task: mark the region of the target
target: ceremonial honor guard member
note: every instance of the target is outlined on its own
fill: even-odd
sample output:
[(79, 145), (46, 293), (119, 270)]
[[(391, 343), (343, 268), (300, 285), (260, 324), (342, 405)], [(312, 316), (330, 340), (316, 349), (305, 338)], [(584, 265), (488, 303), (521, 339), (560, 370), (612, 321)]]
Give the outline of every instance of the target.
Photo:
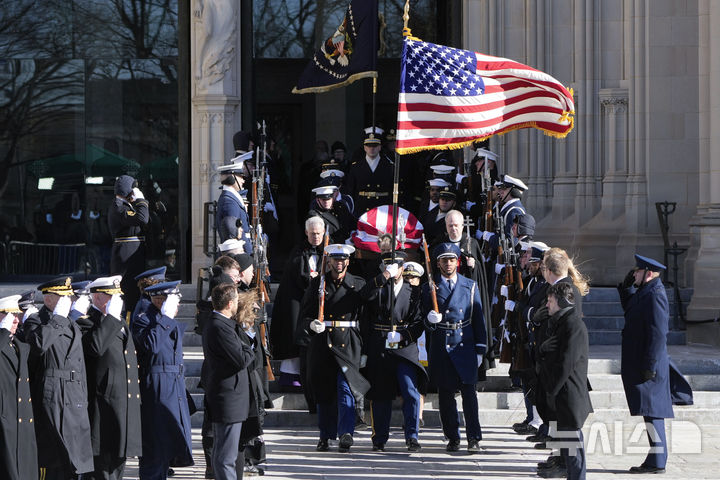
[(218, 171), (221, 176), (222, 191), (217, 201), (215, 217), (215, 223), (221, 243), (233, 237), (244, 242), (243, 248), (245, 253), (252, 253), (252, 243), (250, 233), (250, 219), (246, 202), (244, 195), (248, 194), (244, 186), (245, 178), (248, 174), (244, 162), (252, 158), (253, 152), (249, 151), (233, 159), (230, 164), (219, 167)]
[(131, 331), (138, 354), (141, 399), (142, 453), (139, 464), (139, 475), (141, 480), (166, 479), (169, 466), (193, 466), (190, 417), (185, 389), (183, 357), (183, 335), (186, 327), (183, 322), (175, 320), (180, 300), (178, 287), (179, 281), (159, 283), (148, 287), (144, 291), (151, 297), (151, 303), (145, 311), (138, 312), (131, 324)]
[(24, 325), (26, 342), (30, 345), (33, 382), (31, 386), (38, 452), (39, 467), (46, 468), (44, 478), (66, 480), (74, 475), (94, 471), (87, 398), (86, 372), (83, 351), (81, 329), (69, 319), (72, 292), (72, 277), (61, 277), (41, 285), (37, 288), (43, 293), (44, 308), (27, 318)]
[(451, 243), (437, 245), (434, 251), (439, 273), (434, 276), (433, 281), (423, 285), (422, 302), (427, 321), (427, 331), (429, 348), (428, 357), (431, 379), (438, 388), (440, 413), (444, 433), (448, 440), (447, 451), (458, 451), (460, 443), (459, 415), (454, 397), (457, 390), (461, 391), (469, 453), (479, 453), (482, 434), (478, 416), (478, 406), (476, 392), (479, 366), (487, 349), (485, 324), (479, 290), (475, 282), (457, 273), (458, 259), (461, 253), (458, 247)]
[(330, 236), (330, 241), (334, 243), (342, 243), (349, 238), (351, 232), (356, 226), (356, 222), (344, 203), (335, 201), (338, 187), (332, 185), (328, 186), (323, 186), (312, 189), (315, 195), (314, 204), (308, 213), (308, 217), (317, 216), (323, 219), (326, 226), (327, 232)]
[(359, 217), (372, 208), (392, 203), (391, 192), (393, 185), (394, 162), (381, 153), (381, 138), (382, 130), (376, 127), (368, 127), (365, 131), (365, 138), (363, 144), (365, 153), (364, 157), (353, 161), (345, 178), (345, 182), (348, 194), (352, 197), (355, 203), (354, 215)]
[[(367, 396), (371, 401), (373, 451), (384, 451), (389, 436), (392, 402), (399, 393), (403, 399), (404, 431), (408, 451), (415, 452), (421, 449), (418, 441), (420, 402), (419, 382), (427, 383), (427, 374), (418, 357), (417, 339), (425, 330), (420, 312), (419, 289), (413, 289), (410, 284), (403, 281), (403, 263), (408, 255), (402, 251), (396, 251), (394, 257), (391, 252), (382, 255), (384, 270), (363, 287), (362, 294), (366, 302), (368, 323), (365, 338), (367, 357), (367, 373), (371, 387)], [(391, 287), (394, 297), (394, 309), (391, 317)]]
[(110, 270), (116, 272), (122, 276), (122, 289), (125, 293), (125, 302), (128, 312), (132, 312), (139, 297), (139, 293), (135, 287), (134, 277), (145, 269), (146, 251), (143, 229), (148, 223), (150, 217), (148, 203), (143, 194), (137, 187), (137, 182), (132, 176), (122, 175), (115, 181), (115, 198), (108, 211), (108, 224), (113, 240), (111, 263)]
[(669, 358), (666, 345), (669, 320), (669, 306), (665, 288), (660, 278), (661, 272), (667, 268), (655, 260), (635, 254), (636, 268), (629, 273), (623, 283), (618, 287), (625, 316), (625, 323), (622, 333), (622, 345), (621, 374), (630, 414), (634, 416), (642, 415), (646, 424), (648, 438), (651, 448), (646, 458), (641, 465), (632, 467), (630, 473), (639, 474), (664, 473), (668, 455), (664, 418), (674, 418), (671, 395)]
[(127, 457), (141, 456), (140, 396), (136, 352), (132, 337), (122, 317), (123, 304), (120, 286), (121, 276), (99, 278), (88, 285), (92, 303), (87, 315), (78, 319), (77, 323), (83, 331), (83, 341), (88, 380), (89, 411), (92, 445), (95, 467), (93, 479), (122, 479)]
[(22, 312), (18, 304), (22, 295), (14, 295), (0, 299), (0, 405), (2, 405), (2, 416), (0, 416), (0, 478), (8, 480), (38, 480), (37, 450), (35, 437), (28, 368), (28, 346), (14, 337)]
[(317, 406), (320, 439), (317, 446), (317, 451), (327, 451), (329, 447), (328, 441), (339, 436), (339, 452), (348, 452), (353, 443), (353, 437), (356, 415), (355, 411), (356, 399), (366, 394), (370, 386), (360, 372), (362, 349), (362, 341), (359, 326), (363, 303), (360, 292), (365, 284), (364, 280), (347, 272), (350, 255), (356, 250), (350, 245), (331, 244), (324, 248), (330, 271), (313, 279), (303, 298), (301, 312), (304, 324), (299, 336), (309, 336), (308, 355), (308, 378)]

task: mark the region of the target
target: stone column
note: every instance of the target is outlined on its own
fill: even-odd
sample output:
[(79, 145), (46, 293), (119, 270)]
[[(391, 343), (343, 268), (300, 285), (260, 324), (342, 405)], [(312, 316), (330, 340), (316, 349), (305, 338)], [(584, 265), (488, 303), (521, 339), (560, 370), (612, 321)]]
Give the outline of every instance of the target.
[(720, 329), (717, 324), (705, 325), (692, 325), (693, 321), (718, 317), (720, 310), (720, 296), (718, 292), (720, 288), (720, 136), (716, 135), (720, 128), (720, 93), (717, 87), (720, 83), (720, 12), (720, 4), (712, 0), (701, 0), (698, 5), (699, 13), (699, 63), (701, 67), (699, 79), (700, 108), (699, 135), (700, 148), (698, 185), (700, 197), (696, 215), (690, 220), (691, 250), (688, 255), (688, 264), (693, 263), (694, 292), (688, 310), (688, 341), (695, 341), (720, 345)]
[(191, 209), (192, 221), (191, 225), (192, 279), (200, 267), (206, 267), (211, 260), (203, 254), (203, 219), (204, 204), (217, 199), (219, 182), (215, 169), (233, 156), (232, 136), (241, 126), (240, 97), (240, 67), (238, 61), (240, 46), (239, 30), (240, 20), (239, 2), (232, 0), (193, 0), (191, 4), (191, 122)]

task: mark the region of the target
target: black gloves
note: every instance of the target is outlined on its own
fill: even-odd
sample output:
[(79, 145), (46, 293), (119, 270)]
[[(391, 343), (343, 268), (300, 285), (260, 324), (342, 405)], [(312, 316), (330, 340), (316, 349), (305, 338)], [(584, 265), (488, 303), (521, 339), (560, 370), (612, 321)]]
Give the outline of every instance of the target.
[(635, 279), (634, 277), (635, 269), (631, 269), (625, 277), (621, 285), (623, 289), (625, 289), (631, 287), (634, 283)]
[(656, 371), (643, 370), (642, 369), (641, 374), (644, 383), (645, 381), (651, 380), (655, 378), (657, 374)]

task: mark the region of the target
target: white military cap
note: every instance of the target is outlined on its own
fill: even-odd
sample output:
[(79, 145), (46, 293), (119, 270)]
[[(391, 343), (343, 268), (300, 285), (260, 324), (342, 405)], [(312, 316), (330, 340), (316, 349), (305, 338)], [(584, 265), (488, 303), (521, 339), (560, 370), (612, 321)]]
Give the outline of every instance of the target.
[(455, 168), (456, 167), (449, 165), (442, 164), (438, 165), (434, 165), (430, 166), (435, 175), (443, 175), (450, 174)]
[[(364, 134), (369, 135), (373, 133), (380, 136), (385, 132), (382, 128), (375, 126), (375, 127), (370, 126), (364, 129)], [(373, 127), (374, 128), (374, 132), (373, 129)]]
[(509, 175), (505, 174), (501, 177), (500, 185), (504, 185), (510, 188), (517, 188), (523, 191), (528, 190), (528, 186), (524, 182)]
[(12, 295), (0, 299), (0, 313), (22, 313), (18, 303), (22, 297), (21, 295)]
[(333, 177), (337, 177), (341, 178), (345, 175), (343, 171), (335, 169), (329, 169), (320, 173), (320, 177), (322, 178)]
[(481, 157), (498, 162), (499, 158), (498, 154), (495, 153), (487, 149), (483, 148), (478, 148), (476, 151), (478, 157)]
[(324, 251), (328, 256), (333, 257), (348, 258), (351, 254), (355, 252), (355, 248), (353, 246), (344, 244), (330, 244), (324, 248)]
[(115, 275), (117, 276), (103, 277), (98, 278), (90, 283), (87, 288), (90, 290), (90, 293), (104, 293), (110, 295), (122, 293), (120, 285), (122, 279), (122, 275)]
[(231, 159), (229, 163), (225, 165), (218, 167), (217, 172), (227, 174), (233, 173), (240, 172), (244, 169), (244, 162), (252, 158), (253, 156), (253, 152), (249, 151)]
[(313, 188), (312, 191), (313, 192), (318, 196), (323, 195), (331, 195), (337, 190), (337, 186), (333, 185), (327, 185), (329, 186), (324, 186)]
[(231, 238), (218, 245), (219, 250), (222, 252), (228, 251), (236, 249), (242, 249), (243, 245), (243, 242), (235, 238)]
[(403, 275), (406, 276), (421, 277), (424, 273), (424, 269), (419, 263), (415, 262), (404, 262), (404, 268)]
[(448, 182), (443, 179), (439, 178), (433, 178), (435, 179), (430, 179), (428, 182), (430, 186), (435, 187), (443, 188), (451, 185)]

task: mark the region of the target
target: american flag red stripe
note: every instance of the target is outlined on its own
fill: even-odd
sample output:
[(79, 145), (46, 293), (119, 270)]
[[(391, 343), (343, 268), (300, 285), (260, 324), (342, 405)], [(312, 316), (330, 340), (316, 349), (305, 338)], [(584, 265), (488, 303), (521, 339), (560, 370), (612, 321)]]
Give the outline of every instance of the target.
[[(370, 209), (358, 219), (356, 231), (352, 233), (351, 238), (355, 247), (360, 249), (380, 252), (377, 243), (378, 236), (384, 233), (392, 233), (392, 208), (389, 204)], [(413, 214), (398, 206), (398, 234), (396, 248), (407, 249), (415, 249), (419, 247), (424, 229), (422, 225)]]
[(574, 104), (571, 92), (550, 75), (512, 60), (466, 51), (406, 38), (403, 52), (401, 90), (398, 100), (398, 114), (396, 150), (402, 154), (428, 149), (459, 148), (479, 139), (520, 128), (537, 128), (552, 136), (564, 137), (573, 129)]

